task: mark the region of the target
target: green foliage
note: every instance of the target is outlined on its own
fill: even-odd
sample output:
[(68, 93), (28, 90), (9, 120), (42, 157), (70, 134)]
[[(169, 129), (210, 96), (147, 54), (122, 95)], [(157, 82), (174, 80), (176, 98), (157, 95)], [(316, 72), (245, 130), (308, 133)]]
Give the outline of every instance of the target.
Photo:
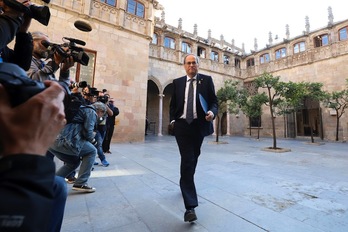
[(323, 102), (326, 107), (334, 109), (336, 112), (336, 141), (338, 141), (339, 123), (339, 121), (341, 117), (345, 112), (345, 111), (348, 107), (348, 88), (347, 90), (348, 83), (348, 79), (346, 79), (346, 81), (347, 85), (345, 89), (341, 91), (334, 91), (330, 93), (328, 92), (325, 93)]
[(326, 106), (333, 109), (338, 113), (338, 117), (340, 117), (345, 113), (345, 109), (347, 109), (348, 107), (348, 90), (346, 89), (341, 91), (336, 91), (329, 93), (327, 91), (326, 96), (326, 97), (323, 102), (324, 102), (325, 106)]
[(223, 114), (227, 112), (232, 113), (238, 113), (239, 109), (239, 99), (238, 101), (240, 94), (240, 82), (231, 80), (228, 80), (224, 82), (224, 87), (223, 87), (217, 91), (217, 95), (219, 107), (219, 113)]
[(262, 115), (262, 105), (266, 103), (268, 100), (268, 98), (266, 94), (264, 93), (259, 93), (261, 94), (250, 95), (248, 96), (247, 94), (243, 95), (244, 97), (240, 103), (241, 108), (243, 112), (247, 117), (251, 118), (258, 117)]

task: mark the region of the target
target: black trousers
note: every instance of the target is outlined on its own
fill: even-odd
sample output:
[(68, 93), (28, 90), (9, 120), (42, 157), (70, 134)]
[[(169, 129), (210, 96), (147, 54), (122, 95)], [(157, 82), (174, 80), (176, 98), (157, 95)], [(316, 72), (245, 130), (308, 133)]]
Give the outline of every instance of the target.
[(196, 168), (198, 162), (198, 158), (201, 152), (201, 147), (204, 137), (201, 135), (198, 122), (195, 119), (190, 125), (184, 120), (176, 120), (174, 127), (174, 133), (178, 146), (181, 158), (180, 171), (180, 186), (184, 202), (185, 208), (187, 209), (194, 208), (198, 206), (198, 201), (197, 194), (194, 181), (194, 176)]
[(110, 150), (110, 145), (111, 141), (114, 131), (114, 125), (113, 125), (106, 127), (106, 132), (102, 145), (103, 151), (104, 153)]

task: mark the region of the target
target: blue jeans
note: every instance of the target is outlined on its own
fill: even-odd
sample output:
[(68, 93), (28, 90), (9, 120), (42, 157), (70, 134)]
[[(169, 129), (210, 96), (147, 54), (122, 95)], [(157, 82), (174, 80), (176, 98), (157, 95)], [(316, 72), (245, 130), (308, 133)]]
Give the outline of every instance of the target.
[(64, 164), (56, 173), (56, 175), (60, 176), (65, 178), (75, 170), (81, 164), (77, 179), (76, 180), (74, 185), (82, 185), (86, 184), (90, 176), (97, 152), (97, 149), (91, 143), (86, 141), (83, 146), (81, 150), (79, 155), (72, 154), (70, 150), (59, 147), (52, 146), (49, 151), (53, 153), (56, 157), (64, 162)]
[(98, 129), (96, 132), (95, 138), (97, 142), (97, 152), (98, 156), (101, 161), (105, 160), (105, 156), (103, 150), (102, 145), (105, 133), (103, 135)]
[(54, 187), (53, 185), (54, 199), (53, 209), (52, 212), (51, 219), (49, 224), (50, 228), (49, 227), (49, 232), (59, 232), (61, 229), (61, 227), (63, 219), (65, 207), (67, 195), (67, 188), (65, 180), (61, 177), (59, 176), (55, 176)]

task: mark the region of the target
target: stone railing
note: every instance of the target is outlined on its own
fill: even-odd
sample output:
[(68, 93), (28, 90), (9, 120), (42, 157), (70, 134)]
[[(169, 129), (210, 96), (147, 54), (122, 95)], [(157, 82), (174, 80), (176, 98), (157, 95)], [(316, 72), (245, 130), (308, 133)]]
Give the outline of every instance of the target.
[[(84, 19), (90, 22), (94, 22), (98, 23), (99, 21), (110, 24), (110, 28), (114, 27), (131, 31), (135, 33), (144, 35), (148, 38), (152, 37), (152, 28), (153, 26), (151, 21), (145, 18), (138, 17), (132, 14), (127, 13), (126, 10), (120, 7), (120, 8), (106, 4), (97, 0), (51, 0), (50, 4), (47, 5), (50, 7), (51, 17), (59, 17), (59, 11), (69, 11), (77, 13), (79, 15), (77, 17)], [(45, 4), (40, 0), (32, 0), (35, 4), (40, 5)], [(146, 15), (147, 18), (151, 18), (151, 15)], [(148, 9), (150, 13), (151, 14), (152, 11)]]

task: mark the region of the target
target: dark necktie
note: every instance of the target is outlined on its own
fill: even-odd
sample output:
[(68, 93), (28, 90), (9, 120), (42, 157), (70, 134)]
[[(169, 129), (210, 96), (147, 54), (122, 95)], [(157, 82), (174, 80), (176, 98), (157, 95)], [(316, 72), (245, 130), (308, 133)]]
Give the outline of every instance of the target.
[(194, 97), (193, 84), (194, 79), (189, 80), (190, 83), (189, 84), (188, 96), (187, 101), (187, 105), (186, 120), (188, 124), (192, 123), (194, 117), (193, 116), (193, 101)]

